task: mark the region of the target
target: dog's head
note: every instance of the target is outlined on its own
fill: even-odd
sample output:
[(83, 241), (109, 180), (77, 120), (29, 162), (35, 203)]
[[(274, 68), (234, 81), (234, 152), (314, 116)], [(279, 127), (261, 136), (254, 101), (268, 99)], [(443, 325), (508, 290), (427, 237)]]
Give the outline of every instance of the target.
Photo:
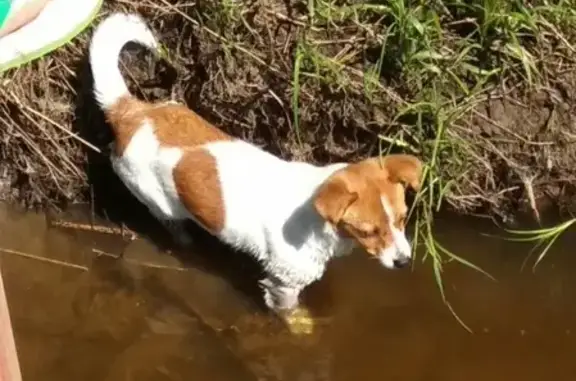
[(422, 162), (412, 155), (390, 155), (380, 158), (371, 158), (347, 166), (337, 171), (322, 184), (315, 196), (314, 203), (317, 212), (342, 235), (355, 240), (367, 253), (378, 258), (383, 265), (389, 269), (404, 267), (410, 263), (411, 253), (411, 246), (405, 235), (405, 226), (408, 209), (405, 202), (405, 190), (407, 186), (419, 191), (422, 172)]

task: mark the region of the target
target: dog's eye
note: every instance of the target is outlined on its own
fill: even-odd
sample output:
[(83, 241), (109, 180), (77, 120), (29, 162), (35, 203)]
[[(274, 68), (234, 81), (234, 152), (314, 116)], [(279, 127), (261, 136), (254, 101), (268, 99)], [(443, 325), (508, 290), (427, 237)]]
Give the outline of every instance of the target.
[(404, 226), (406, 221), (406, 216), (402, 216), (398, 219), (398, 223), (400, 226)]
[(377, 226), (370, 225), (366, 224), (367, 225), (361, 226), (358, 230), (359, 235), (363, 238), (365, 238), (373, 235), (378, 234), (379, 230)]
[(366, 237), (370, 236), (370, 233), (368, 232), (363, 230), (359, 230), (358, 233), (358, 235), (362, 238), (368, 238)]

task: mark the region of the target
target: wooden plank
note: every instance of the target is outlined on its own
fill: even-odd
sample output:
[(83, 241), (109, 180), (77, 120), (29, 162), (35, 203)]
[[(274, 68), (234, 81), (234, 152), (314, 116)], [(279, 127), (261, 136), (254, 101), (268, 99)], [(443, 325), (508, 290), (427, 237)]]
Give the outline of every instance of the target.
[(0, 381), (22, 381), (17, 355), (8, 306), (6, 295), (2, 278), (2, 273), (0, 270)]

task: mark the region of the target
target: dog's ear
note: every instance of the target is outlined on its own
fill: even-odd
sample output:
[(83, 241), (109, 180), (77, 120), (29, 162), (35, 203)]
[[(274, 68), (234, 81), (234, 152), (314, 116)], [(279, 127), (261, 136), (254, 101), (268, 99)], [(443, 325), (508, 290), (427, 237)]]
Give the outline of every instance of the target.
[(319, 215), (327, 221), (334, 225), (338, 224), (351, 204), (359, 198), (358, 193), (350, 191), (346, 180), (342, 174), (339, 174), (332, 177), (325, 181), (320, 187), (314, 198), (314, 206)]
[(394, 154), (383, 157), (381, 160), (382, 165), (388, 174), (388, 179), (392, 182), (397, 183), (401, 183), (405, 186), (409, 186), (416, 191), (420, 190), (421, 184), (422, 168), (423, 166), (421, 161), (415, 156), (407, 154)]

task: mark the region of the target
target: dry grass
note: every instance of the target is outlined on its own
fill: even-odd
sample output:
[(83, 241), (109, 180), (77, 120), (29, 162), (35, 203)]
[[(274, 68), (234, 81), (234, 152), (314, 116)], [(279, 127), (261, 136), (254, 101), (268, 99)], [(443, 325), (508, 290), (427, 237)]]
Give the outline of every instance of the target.
[[(159, 34), (171, 57), (172, 66), (154, 60), (142, 50), (123, 56), (125, 73), (137, 95), (148, 99), (177, 98), (229, 132), (256, 143), (281, 156), (320, 163), (354, 159), (392, 150), (419, 154), (427, 164), (424, 190), (418, 195), (417, 236), (428, 247), (438, 272), (442, 270), (441, 252), (450, 253), (437, 244), (432, 233), (433, 214), (447, 203), (458, 211), (507, 217), (509, 212), (525, 206), (538, 218), (543, 196), (573, 207), (576, 150), (575, 103), (576, 9), (572, 1), (441, 0), (437, 1), (396, 0), (365, 2), (350, 0), (265, 1), (218, 1), (118, 0), (108, 2), (103, 13), (120, 9), (143, 14)], [(105, 151), (110, 136), (90, 96), (90, 78), (85, 63), (89, 30), (70, 45), (24, 68), (0, 75), (0, 119), (5, 126), (0, 130), (0, 175), (10, 182), (5, 197), (30, 206), (89, 200), (95, 195), (95, 180), (112, 179), (98, 174), (107, 171)]]
[[(121, 9), (143, 13), (162, 37), (178, 70), (177, 78), (152, 84), (156, 89), (144, 89), (141, 96), (178, 97), (229, 131), (263, 145), (282, 156), (316, 161), (347, 160), (375, 153), (384, 147), (417, 153), (435, 164), (432, 175), (453, 207), (471, 212), (487, 206), (494, 212), (525, 191), (533, 205), (539, 172), (555, 166), (557, 142), (570, 142), (574, 136), (565, 130), (559, 137), (536, 130), (571, 124), (569, 120), (557, 120), (572, 103), (568, 93), (573, 81), (574, 36), (563, 33), (576, 17), (568, 2), (556, 2), (554, 6), (535, 1), (526, 6), (497, 1), (445, 2), (397, 1), (370, 3), (313, 0), (286, 4), (264, 1), (199, 3), (161, 0), (137, 2), (120, 0), (110, 2), (105, 11)], [(86, 198), (85, 149), (100, 153), (106, 144), (103, 132), (86, 132), (76, 122), (80, 101), (91, 102), (82, 86), (90, 82), (81, 77), (90, 32), (85, 32), (70, 45), (37, 62), (2, 75), (0, 118), (5, 125), (2, 131), (2, 172), (17, 184), (11, 197), (29, 204)], [(154, 63), (130, 76), (139, 86), (158, 77)], [(536, 100), (525, 97), (525, 90), (538, 95)], [(538, 165), (523, 162), (527, 157), (536, 160)], [(455, 183), (453, 173), (463, 174)]]

